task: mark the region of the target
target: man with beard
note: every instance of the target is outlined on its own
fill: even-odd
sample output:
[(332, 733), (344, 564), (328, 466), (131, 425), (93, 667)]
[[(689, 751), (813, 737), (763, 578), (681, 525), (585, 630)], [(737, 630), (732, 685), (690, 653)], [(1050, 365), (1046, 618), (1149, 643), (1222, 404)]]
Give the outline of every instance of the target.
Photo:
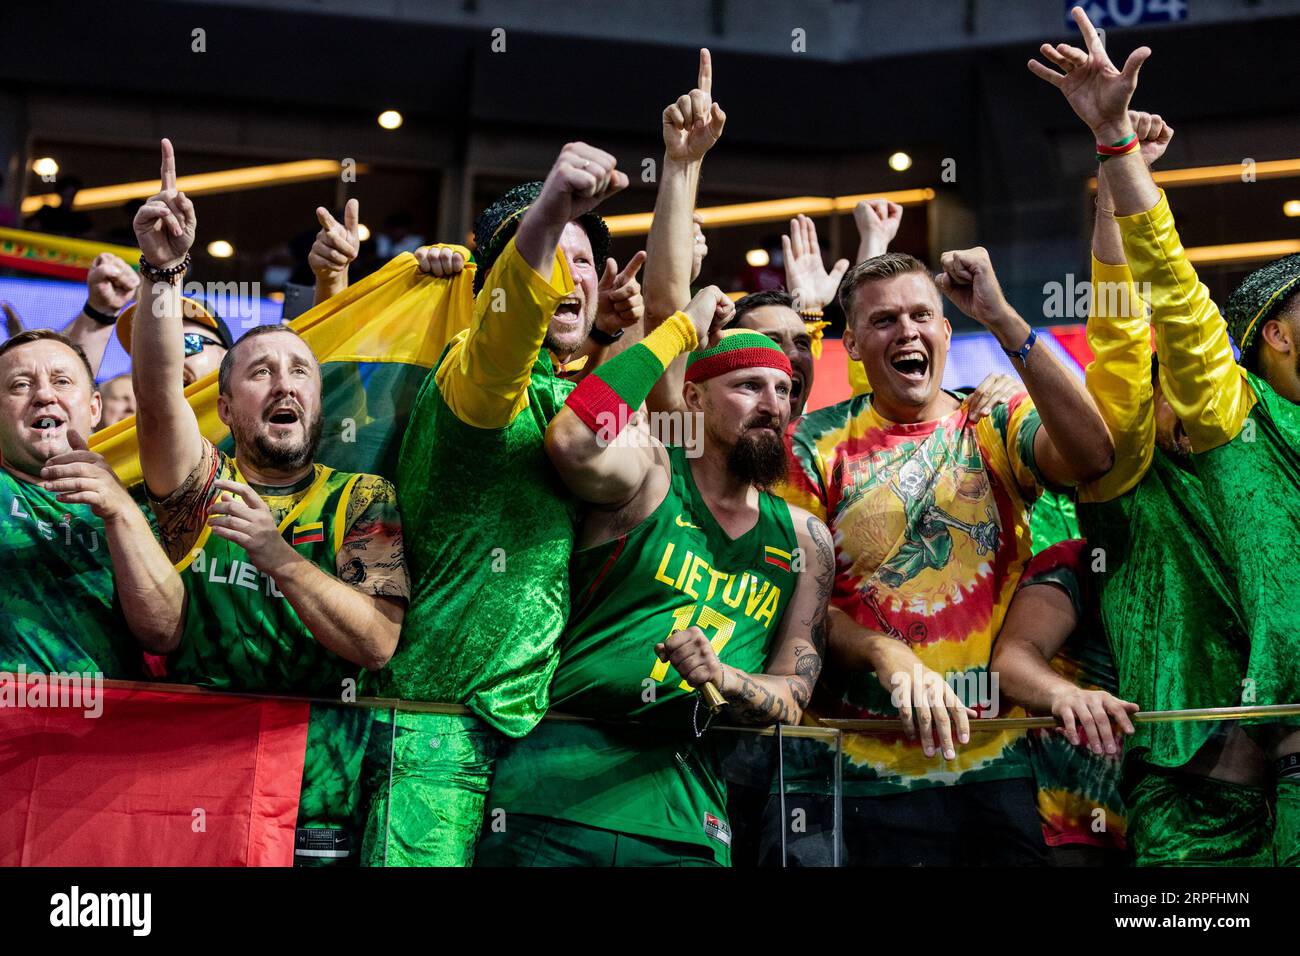
[(182, 585), (152, 534), (147, 521), (102, 457), (87, 450), (85, 442), (100, 414), (100, 400), (85, 353), (63, 334), (29, 329), (0, 344), (0, 574), (6, 585), (0, 604), (0, 671), (95, 673), (114, 680), (140, 677), (140, 650), (130, 638), (133, 633), (148, 650), (161, 653), (173, 646), (181, 625)]
[[(784, 472), (783, 432), (789, 415), (790, 365), (781, 350), (765, 336), (746, 330), (727, 330), (704, 351), (694, 351), (731, 304), (717, 287), (708, 287), (639, 343), (604, 364), (578, 386), (547, 430), (547, 451), (568, 488), (588, 505), (572, 566), (574, 604), (551, 691), (552, 704), (560, 711), (596, 719), (596, 723), (545, 722), (501, 756), (488, 806), (505, 827), (492, 825), (479, 848), (480, 865), (728, 866), (731, 837), (726, 808), (726, 788), (711, 738), (701, 738), (709, 717), (700, 695), (721, 694), (723, 720), (757, 724), (798, 723), (820, 671), (827, 602), (833, 574), (833, 546), (824, 523), (766, 491)], [(672, 359), (688, 352), (684, 405), (704, 422), (703, 454), (692, 460), (682, 446), (664, 447), (638, 423), (622, 429)]]
[[(1152, 316), (1160, 359), (1162, 389), (1190, 441), (1195, 469), (1223, 549), (1214, 559), (1225, 566), (1250, 646), (1242, 699), (1248, 704), (1285, 704), (1300, 700), (1300, 657), (1295, 652), (1300, 571), (1295, 532), (1300, 523), (1300, 295), (1300, 256), (1288, 256), (1253, 272), (1228, 299), (1225, 322), (1184, 253), (1167, 200), (1141, 159), (1138, 132), (1128, 106), (1150, 48), (1140, 47), (1130, 54), (1121, 71), (1114, 66), (1083, 9), (1072, 10), (1087, 50), (1063, 44), (1039, 48), (1063, 73), (1031, 60), (1029, 70), (1062, 91), (1073, 110), (1095, 135), (1130, 269), (1137, 283), (1150, 283)], [(1279, 864), (1300, 866), (1300, 719), (1288, 718), (1273, 722), (1253, 722), (1248, 728), (1275, 763), (1278, 804), (1272, 848)], [(1168, 783), (1157, 783), (1149, 805), (1160, 814), (1169, 804), (1159, 791), (1172, 789)], [(1241, 351), (1241, 365), (1233, 357), (1229, 332)]]
[[(271, 691), (337, 698), (354, 689), (361, 670), (382, 668), (395, 649), (409, 593), (394, 488), (378, 476), (341, 473), (313, 461), (321, 437), (321, 375), (317, 360), (298, 334), (283, 326), (261, 326), (247, 332), (223, 357), (219, 372), (218, 414), (235, 441), (233, 458), (203, 437), (192, 409), (183, 397), (182, 306), (180, 290), (197, 226), (192, 202), (175, 188), (175, 164), (170, 141), (162, 140), (162, 190), (142, 207), (134, 220), (144, 276), (133, 337), (133, 381), (138, 402), (140, 460), (147, 490), (158, 518), (162, 540), (186, 587), (186, 628), (169, 662), (169, 675), (181, 681), (230, 690)], [(295, 855), (299, 862), (331, 862), (354, 855), (360, 807), (357, 781), (370, 723), (367, 711), (314, 706), (309, 727)]]
[[(1029, 765), (1013, 733), (969, 735), (971, 707), (994, 711), (998, 695), (987, 674), (992, 644), (1029, 555), (1029, 508), (1045, 485), (1061, 487), (1096, 478), (1110, 468), (1113, 448), (1105, 425), (1081, 383), (1045, 348), (1034, 348), (1036, 335), (1004, 299), (985, 250), (947, 252), (937, 280), (913, 257), (889, 252), (850, 269), (838, 292), (848, 322), (843, 341), (851, 358), (862, 363), (875, 391), (805, 415), (790, 435), (791, 468), (784, 497), (827, 519), (837, 542), (837, 573), (826, 674), (809, 711), (823, 718), (900, 717), (902, 734), (849, 737), (845, 744), (843, 813), (848, 860), (854, 865), (1042, 862), (1044, 853)], [(972, 425), (969, 402), (940, 388), (951, 334), (938, 290), (997, 337), (1028, 389)], [(825, 844), (803, 840), (812, 863), (830, 858)], [(788, 768), (785, 780), (798, 788), (798, 768)], [(780, 846), (779, 830), (764, 841)], [(770, 815), (772, 828), (790, 825)]]

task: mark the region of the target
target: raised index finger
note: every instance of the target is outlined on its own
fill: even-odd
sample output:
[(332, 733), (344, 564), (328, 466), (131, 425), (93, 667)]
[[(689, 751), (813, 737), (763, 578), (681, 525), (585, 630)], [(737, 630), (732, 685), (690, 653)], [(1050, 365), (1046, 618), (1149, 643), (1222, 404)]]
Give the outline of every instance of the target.
[(711, 54), (707, 48), (701, 48), (699, 56), (699, 66), (697, 84), (697, 88), (707, 93), (711, 93), (712, 75)]
[(620, 273), (616, 277), (614, 282), (615, 286), (622, 286), (629, 282), (639, 271), (646, 260), (646, 251), (639, 251), (632, 258)]
[(161, 191), (165, 192), (176, 188), (176, 171), (174, 149), (169, 139), (163, 138), (161, 142)]

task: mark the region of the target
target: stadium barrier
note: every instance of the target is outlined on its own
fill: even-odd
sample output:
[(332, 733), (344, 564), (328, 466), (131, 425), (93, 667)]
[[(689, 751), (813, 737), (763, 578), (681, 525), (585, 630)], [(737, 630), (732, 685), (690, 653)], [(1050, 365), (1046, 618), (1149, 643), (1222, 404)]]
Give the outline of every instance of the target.
[[(183, 685), (86, 679), (81, 675), (22, 675), (0, 682), (0, 865), (68, 865), (288, 866), (293, 862), (309, 732), (313, 723), (332, 728), (325, 742), (331, 764), (354, 782), (351, 794), (333, 794), (335, 822), (360, 836), (371, 801), (390, 785), (399, 714), (469, 715), (461, 705), (363, 698), (348, 702), (259, 694), (226, 693)], [(831, 720), (820, 726), (750, 728), (716, 725), (695, 736), (695, 728), (652, 728), (651, 733), (674, 744), (678, 761), (709, 759), (728, 783), (730, 855), (737, 865), (814, 859), (833, 866), (842, 863), (845, 763), (863, 764), (864, 741), (897, 730), (890, 720)], [(1139, 714), (1137, 721), (1266, 719), (1300, 714), (1300, 705)], [(974, 719), (972, 733), (1052, 732), (1052, 717)], [(597, 722), (551, 712), (540, 729), (553, 746)], [(489, 797), (484, 826), (510, 826)], [(616, 734), (638, 725), (603, 723), (601, 731)]]

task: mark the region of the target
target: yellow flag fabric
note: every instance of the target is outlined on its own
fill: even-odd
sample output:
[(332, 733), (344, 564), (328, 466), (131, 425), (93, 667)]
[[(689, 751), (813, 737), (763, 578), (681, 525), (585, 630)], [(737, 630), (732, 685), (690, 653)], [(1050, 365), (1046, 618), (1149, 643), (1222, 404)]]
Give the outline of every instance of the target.
[(139, 249), (16, 229), (0, 228), (0, 264), (20, 271), (56, 276), (61, 278), (83, 280), (88, 272), (94, 259), (101, 253), (110, 253), (121, 258), (134, 268), (138, 268)]
[(872, 389), (862, 363), (851, 358), (846, 356), (848, 367), (848, 379), (851, 389), (852, 396), (870, 393)]
[[(403, 253), (367, 277), (287, 324), (307, 342), (322, 365), (329, 363), (398, 363), (431, 369), (448, 342), (462, 330), (469, 328), (474, 312), (473, 280), (476, 268), (466, 247), (449, 245), (467, 261), (463, 272), (448, 280), (420, 273), (414, 254)], [(127, 487), (142, 481), (134, 416), (96, 433), (89, 442), (91, 448), (104, 456)], [(214, 371), (186, 388), (185, 397), (194, 410), (203, 435), (217, 444), (230, 434), (217, 415), (218, 373)]]

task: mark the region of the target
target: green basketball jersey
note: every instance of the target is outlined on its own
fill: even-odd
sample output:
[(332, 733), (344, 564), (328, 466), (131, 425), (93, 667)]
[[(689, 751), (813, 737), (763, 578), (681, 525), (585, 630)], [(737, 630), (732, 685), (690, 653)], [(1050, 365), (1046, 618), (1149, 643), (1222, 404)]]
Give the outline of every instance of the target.
[[(359, 680), (362, 668), (318, 644), (271, 578), (256, 569), (243, 547), (217, 536), (206, 525), (188, 555), (177, 564), (188, 598), (185, 632), (169, 663), (169, 674), (179, 681), (228, 690), (287, 693), (340, 699), (346, 679)], [(309, 725), (298, 826), (356, 828), (359, 821), (358, 781), (370, 726), (368, 710), (313, 705)], [(262, 496), (284, 535), (297, 552), (331, 576), (336, 576), (336, 555), (343, 541), (349, 496), (361, 475), (339, 472), (316, 463), (312, 483), (304, 493)], [(333, 850), (318, 850), (328, 856)]]
[(130, 632), (115, 592), (111, 560), (103, 523), (87, 505), (59, 503), (54, 494), (0, 469), (0, 575), (12, 585), (0, 606), (0, 670), (12, 673), (23, 667), (29, 672), (98, 673), (111, 680), (140, 678), (141, 653)]
[[(554, 817), (592, 827), (712, 847), (720, 863), (730, 861), (725, 787), (708, 737), (696, 738), (695, 723), (704, 724), (709, 711), (669, 664), (658, 661), (653, 648), (674, 632), (696, 624), (709, 636), (722, 662), (749, 672), (761, 672), (796, 584), (791, 565), (797, 541), (786, 502), (763, 492), (756, 526), (733, 541), (717, 523), (696, 486), (683, 448), (670, 448), (671, 485), (663, 501), (648, 518), (618, 539), (575, 552), (571, 565), (573, 606), (550, 696), (554, 710), (598, 719), (600, 723), (544, 722), (500, 757), (488, 808), (511, 812)], [(604, 723), (632, 719), (638, 727)]]

